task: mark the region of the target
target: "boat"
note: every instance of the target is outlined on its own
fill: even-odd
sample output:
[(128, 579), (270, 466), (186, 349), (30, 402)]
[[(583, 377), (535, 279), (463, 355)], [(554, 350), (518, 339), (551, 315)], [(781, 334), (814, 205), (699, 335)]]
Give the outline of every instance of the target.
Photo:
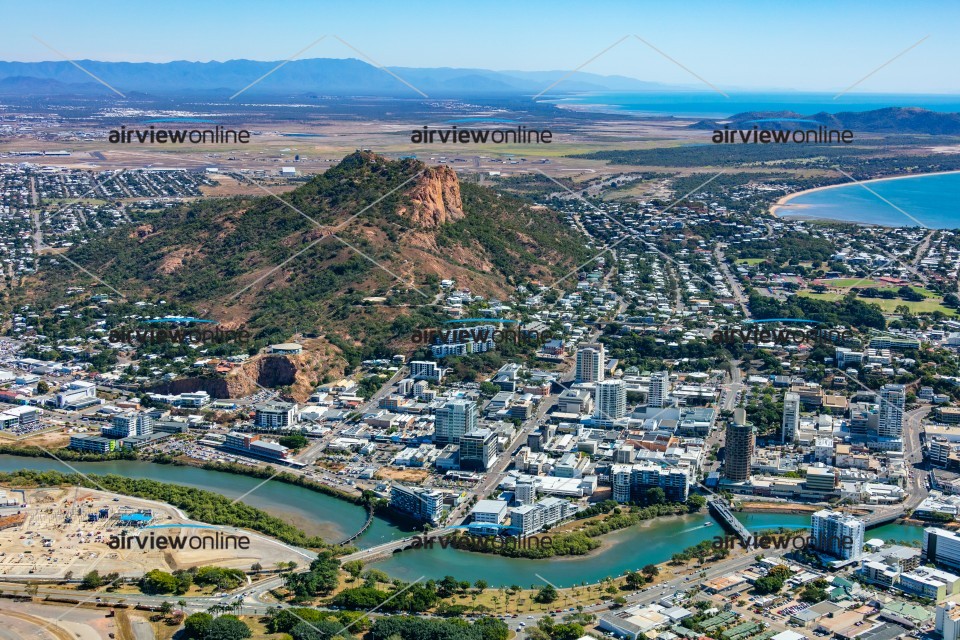
[(714, 524), (711, 522), (705, 522), (703, 526), (706, 527), (711, 526)]

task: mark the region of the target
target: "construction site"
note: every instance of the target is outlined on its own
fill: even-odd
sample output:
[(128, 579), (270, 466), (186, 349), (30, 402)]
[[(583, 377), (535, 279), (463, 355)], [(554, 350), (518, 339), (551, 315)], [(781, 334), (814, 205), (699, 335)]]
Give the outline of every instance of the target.
[(103, 575), (115, 573), (124, 578), (136, 578), (153, 569), (168, 571), (210, 565), (248, 570), (255, 562), (268, 569), (279, 562), (302, 561), (310, 554), (257, 534), (232, 527), (212, 526), (190, 520), (176, 508), (151, 501), (81, 488), (45, 488), (21, 490), (0, 489), (0, 580), (62, 581), (79, 579), (94, 569)]

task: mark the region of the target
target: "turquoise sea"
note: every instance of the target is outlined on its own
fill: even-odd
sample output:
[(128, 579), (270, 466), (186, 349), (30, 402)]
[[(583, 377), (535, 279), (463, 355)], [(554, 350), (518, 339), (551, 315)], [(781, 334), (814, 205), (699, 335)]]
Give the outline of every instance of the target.
[(783, 217), (798, 216), (806, 218), (823, 218), (892, 227), (922, 227), (940, 229), (960, 229), (960, 173), (930, 174), (908, 178), (881, 180), (859, 184), (852, 183), (801, 194), (796, 196), (777, 208), (776, 215)]
[(835, 99), (832, 93), (774, 92), (732, 92), (726, 97), (714, 91), (705, 88), (691, 90), (624, 92), (606, 92), (584, 93), (560, 98), (546, 96), (540, 100), (562, 106), (586, 111), (626, 113), (647, 116), (668, 116), (710, 118), (723, 118), (739, 113), (753, 111), (792, 111), (806, 115), (820, 113), (858, 112), (891, 107), (918, 107), (941, 112), (960, 112), (960, 96), (946, 95), (866, 94), (850, 92)]

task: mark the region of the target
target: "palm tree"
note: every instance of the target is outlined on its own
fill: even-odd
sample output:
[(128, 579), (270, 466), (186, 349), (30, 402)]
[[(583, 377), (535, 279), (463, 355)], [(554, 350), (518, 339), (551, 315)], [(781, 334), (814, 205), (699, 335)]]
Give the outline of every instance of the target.
[(185, 599), (181, 599), (177, 601), (177, 603), (180, 608), (181, 612), (184, 612), (185, 608), (185, 607), (187, 603)]

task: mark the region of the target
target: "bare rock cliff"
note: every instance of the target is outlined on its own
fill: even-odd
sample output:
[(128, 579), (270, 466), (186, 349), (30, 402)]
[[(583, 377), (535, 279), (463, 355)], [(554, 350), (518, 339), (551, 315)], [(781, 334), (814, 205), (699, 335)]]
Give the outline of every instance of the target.
[(404, 194), (410, 199), (410, 207), (401, 207), (397, 214), (408, 218), (416, 225), (428, 228), (435, 228), (447, 223), (462, 219), (465, 215), (463, 211), (459, 182), (455, 172), (449, 167), (427, 167), (418, 178), (414, 186)]

